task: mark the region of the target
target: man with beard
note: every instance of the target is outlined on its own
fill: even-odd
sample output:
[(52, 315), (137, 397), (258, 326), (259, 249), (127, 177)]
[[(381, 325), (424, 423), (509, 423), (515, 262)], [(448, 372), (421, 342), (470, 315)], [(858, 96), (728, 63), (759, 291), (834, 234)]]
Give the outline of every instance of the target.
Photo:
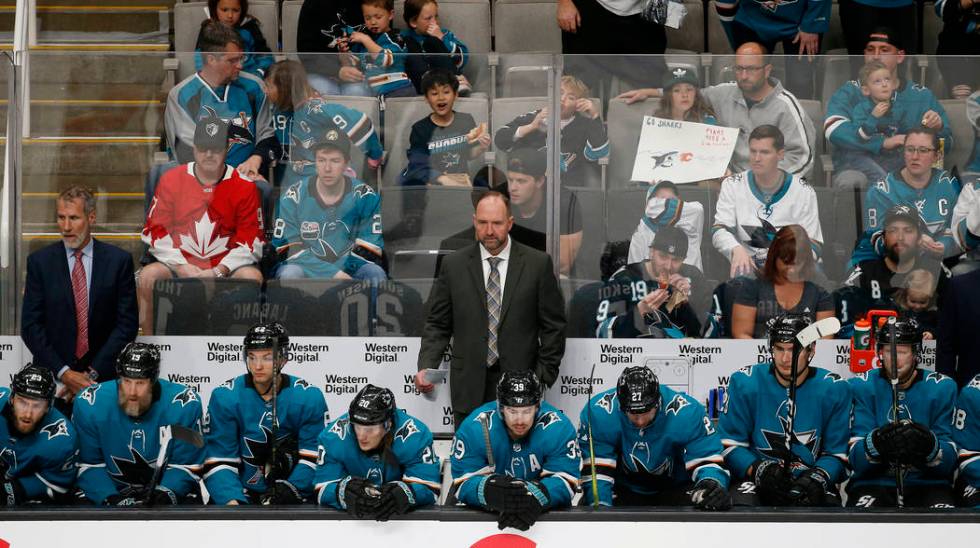
[(199, 502), (198, 474), (204, 457), (203, 450), (187, 443), (173, 441), (169, 460), (158, 484), (150, 490), (160, 448), (159, 428), (168, 425), (180, 425), (197, 431), (201, 429), (202, 406), (197, 393), (191, 388), (159, 378), (161, 354), (156, 345), (134, 342), (125, 347), (116, 362), (117, 379), (90, 386), (80, 393), (76, 400), (73, 418), (79, 434), (80, 448), (78, 471), (78, 484), (86, 499), (95, 505), (130, 506), (145, 504), (162, 505)]
[(932, 273), (937, 281), (936, 296), (941, 299), (951, 273), (941, 262), (924, 253), (920, 246), (923, 223), (917, 211), (908, 205), (895, 205), (886, 212), (882, 237), (885, 256), (861, 261), (850, 273), (844, 282), (844, 286), (835, 293), (838, 311), (843, 323), (850, 323), (860, 318), (870, 309), (896, 309), (893, 298), (896, 291), (906, 286), (906, 277), (913, 271), (922, 270)]
[(453, 488), (459, 503), (497, 513), (499, 529), (510, 526), (525, 531), (547, 510), (569, 506), (578, 486), (581, 457), (574, 426), (566, 415), (542, 399), (543, 386), (531, 371), (507, 371), (502, 376), (496, 390), (498, 398), (477, 408), (459, 425), (453, 442), (452, 463)]
[(13, 377), (10, 390), (0, 388), (0, 414), (5, 419), (0, 421), (0, 504), (10, 507), (30, 503), (51, 503), (64, 502), (70, 487), (74, 484), (77, 435), (74, 427), (65, 416), (51, 405), (55, 392), (54, 374), (45, 368), (29, 364)]

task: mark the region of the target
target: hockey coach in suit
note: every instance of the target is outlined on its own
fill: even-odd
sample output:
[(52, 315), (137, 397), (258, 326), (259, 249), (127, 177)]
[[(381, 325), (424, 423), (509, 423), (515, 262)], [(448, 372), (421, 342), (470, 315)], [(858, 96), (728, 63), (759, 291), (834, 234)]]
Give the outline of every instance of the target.
[(551, 258), (546, 254), (516, 242), (508, 234), (514, 223), (508, 198), (497, 191), (489, 191), (479, 199), (473, 219), (477, 241), (455, 252), (444, 260), (439, 276), (429, 297), (415, 383), (420, 392), (429, 392), (435, 387), (425, 379), (425, 368), (438, 368), (451, 337), (453, 341), (450, 371), (451, 400), (456, 427), (475, 408), (496, 398), (495, 388), (502, 372), (512, 370), (532, 370), (542, 382), (550, 386), (556, 380), (565, 345), (564, 332), (566, 322), (563, 299), (559, 289)]

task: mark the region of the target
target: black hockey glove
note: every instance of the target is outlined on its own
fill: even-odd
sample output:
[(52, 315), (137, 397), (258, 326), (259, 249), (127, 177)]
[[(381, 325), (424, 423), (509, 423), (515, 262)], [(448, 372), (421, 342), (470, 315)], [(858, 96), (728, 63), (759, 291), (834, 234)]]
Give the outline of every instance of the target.
[(171, 490), (162, 486), (158, 486), (149, 494), (148, 501), (149, 505), (154, 506), (159, 506), (178, 505), (178, 500), (176, 494)]
[(789, 493), (792, 479), (781, 462), (773, 460), (760, 460), (755, 463), (754, 468), (753, 480), (759, 491), (760, 496), (766, 504), (778, 506), (789, 505), (793, 503), (793, 498)]
[(822, 470), (815, 468), (811, 468), (793, 480), (790, 490), (790, 494), (794, 499), (795, 506), (821, 506), (825, 505), (826, 499), (826, 494), (830, 480)]
[(700, 510), (728, 510), (731, 506), (731, 498), (728, 491), (717, 480), (711, 479), (702, 479), (695, 484), (691, 494), (692, 503)]
[(866, 443), (865, 450), (870, 460), (889, 462), (897, 462), (900, 449), (900, 442), (898, 438), (898, 431), (902, 424), (896, 423), (890, 423), (882, 427), (872, 430), (865, 438)]
[(398, 481), (384, 484), (381, 489), (381, 500), (380, 507), (375, 518), (380, 521), (386, 521), (393, 515), (401, 515), (407, 513), (412, 506), (414, 497), (409, 487), (403, 482)]
[(274, 485), (263, 494), (260, 500), (261, 504), (266, 505), (294, 505), (303, 503), (303, 498), (298, 489), (289, 482), (285, 480), (276, 480)]
[[(269, 471), (266, 476), (267, 480), (279, 480), (289, 478), (295, 465), (298, 463), (299, 455), (298, 443), (296, 438), (291, 435), (276, 441), (275, 459), (269, 462)], [(270, 453), (270, 460), (272, 456)]]
[(503, 530), (508, 527), (514, 528), (523, 531), (528, 531), (533, 523), (526, 522), (523, 517), (515, 513), (503, 513), (499, 515), (498, 524), (498, 529)]
[(899, 424), (896, 436), (899, 441), (898, 459), (900, 463), (916, 466), (922, 466), (936, 458), (939, 450), (938, 440), (932, 431), (920, 423), (910, 422)]
[(0, 487), (6, 506), (11, 507), (19, 505), (26, 501), (26, 494), (22, 485), (17, 479), (4, 479), (0, 485)]
[(515, 511), (522, 509), (526, 499), (529, 495), (528, 491), (522, 480), (499, 474), (495, 474), (488, 477), (483, 487), (483, 495), (488, 509), (499, 513)]
[(342, 498), (348, 513), (352, 516), (359, 519), (366, 518), (374, 518), (378, 512), (381, 503), (380, 490), (372, 483), (363, 478), (358, 478), (352, 477), (346, 484), (343, 489)]

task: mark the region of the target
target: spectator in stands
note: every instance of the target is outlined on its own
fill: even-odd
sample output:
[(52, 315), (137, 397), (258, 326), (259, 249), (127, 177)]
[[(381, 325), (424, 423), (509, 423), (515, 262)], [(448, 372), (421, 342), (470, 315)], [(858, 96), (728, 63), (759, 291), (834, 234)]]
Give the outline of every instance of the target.
[(466, 97), (472, 91), (470, 81), (460, 72), (468, 60), (468, 47), (452, 31), (441, 27), (439, 23), (438, 4), (435, 0), (405, 0), (403, 17), (408, 27), (401, 32), (409, 56), (407, 62), (408, 73), (418, 93), (425, 95), (425, 90), (422, 84), (423, 75), (430, 70), (440, 68), (452, 70), (458, 81), (458, 95)]
[(416, 95), (416, 91), (406, 71), (405, 41), (398, 31), (392, 24), (394, 17), (394, 0), (362, 0), (362, 12), (365, 22), (363, 29), (348, 28), (349, 35), (346, 41), (341, 40), (339, 44), (340, 50), (353, 52), (354, 57), (347, 56), (340, 59), (342, 64), (361, 67), (365, 79), (374, 94), (380, 97), (411, 97)]
[(646, 197), (646, 206), (644, 214), (630, 240), (628, 262), (634, 263), (646, 260), (649, 254), (649, 249), (658, 231), (664, 227), (671, 226), (682, 230), (688, 239), (687, 252), (683, 262), (703, 272), (701, 249), (701, 244), (703, 235), (704, 207), (699, 201), (681, 201), (677, 185), (669, 181), (662, 181), (648, 189)]
[(385, 272), (380, 266), (383, 247), (380, 198), (374, 190), (363, 182), (345, 175), (349, 166), (351, 142), (341, 130), (330, 130), (314, 148), (317, 176), (304, 178), (288, 187), (280, 199), (273, 235), (273, 244), (279, 252), (288, 252), (289, 256), (279, 265), (276, 276), (280, 278), (331, 278), (382, 281), (386, 279)]
[(980, 53), (980, 3), (975, 0), (937, 0), (934, 4), (935, 13), (943, 20), (943, 30), (939, 33), (936, 54), (939, 67), (946, 85), (954, 99), (965, 99), (977, 88), (977, 75), (980, 69), (977, 57)]
[(715, 7), (733, 49), (750, 42), (759, 42), (770, 52), (774, 51), (777, 44), (782, 43), (786, 64), (786, 86), (794, 95), (808, 99), (813, 98), (814, 78), (813, 58), (820, 52), (822, 37), (829, 29), (831, 10), (831, 2), (824, 0), (801, 0), (794, 2), (762, 2), (733, 0), (718, 0)]
[(153, 292), (156, 281), (174, 278), (218, 278), (229, 277), (262, 283), (263, 277), (256, 265), (261, 256), (264, 239), (262, 228), (262, 211), (256, 187), (226, 163), (229, 138), (228, 125), (216, 116), (200, 120), (194, 135), (193, 162), (177, 166), (165, 173), (156, 189), (141, 237), (156, 261), (145, 266), (139, 273), (138, 286), (140, 325), (145, 336), (153, 333)]
[(879, 27), (884, 26), (896, 31), (890, 35), (894, 41), (892, 43), (902, 50), (913, 54), (917, 32), (914, 0), (839, 0), (840, 8), (839, 15), (846, 46), (851, 59), (852, 76), (856, 74), (860, 66), (857, 56), (864, 54), (867, 62), (867, 39), (869, 32)]
[(701, 272), (693, 266), (682, 264), (688, 250), (688, 236), (677, 227), (666, 226), (658, 230), (648, 249), (648, 256), (645, 260), (624, 266), (611, 276), (608, 285), (621, 287), (621, 291), (604, 291), (608, 297), (600, 302), (596, 312), (596, 319), (600, 322), (596, 334), (600, 338), (631, 338), (638, 337), (671, 338), (697, 337), (702, 329), (699, 317), (708, 307), (709, 292)]
[[(609, 155), (609, 144), (605, 128), (595, 104), (589, 98), (589, 88), (579, 79), (573, 76), (566, 75), (561, 77), (560, 119), (555, 128), (561, 132), (561, 186), (585, 186), (598, 187), (600, 179), (599, 159)], [(523, 114), (495, 132), (494, 141), (497, 148), (509, 153), (518, 148), (546, 149), (548, 125), (553, 122), (546, 107)]]
[[(507, 187), (514, 219), (514, 225), (528, 230), (527, 241), (520, 242), (538, 250), (547, 251), (546, 234), (549, 230), (547, 225), (546, 182), (546, 156), (544, 151), (527, 148), (520, 148), (512, 152), (509, 156), (507, 168)], [(559, 270), (562, 275), (569, 275), (582, 242), (582, 214), (576, 196), (572, 191), (560, 191), (560, 209), (554, 212), (560, 219), (560, 247)]]
[(922, 293), (921, 282), (917, 282), (916, 289), (905, 291), (913, 272), (929, 273), (933, 282), (928, 294), (937, 293), (941, 297), (950, 276), (949, 271), (932, 255), (919, 246), (925, 227), (916, 209), (908, 205), (895, 205), (888, 209), (885, 215), (882, 235), (883, 245), (883, 256), (878, 256), (861, 261), (848, 275), (841, 289), (835, 292), (842, 324), (847, 326), (863, 316), (871, 309), (898, 309), (898, 291), (903, 291), (906, 308), (916, 307), (911, 301), (919, 302)]
[[(967, 117), (974, 131), (974, 149), (968, 165), (964, 167), (963, 180), (972, 180), (980, 177), (980, 90), (971, 94), (966, 100), (966, 111)], [(970, 59), (965, 57), (961, 57), (958, 59)]]
[(864, 201), (866, 213), (864, 231), (851, 258), (851, 266), (883, 254), (881, 222), (885, 220), (887, 211), (895, 205), (905, 205), (916, 209), (926, 227), (919, 240), (919, 247), (926, 253), (938, 259), (955, 255), (962, 252), (953, 237), (951, 229), (954, 209), (960, 192), (960, 183), (956, 177), (941, 169), (933, 167), (939, 157), (939, 136), (935, 131), (925, 128), (916, 128), (907, 132), (904, 144), (904, 157), (905, 167), (890, 173), (868, 190)]
[(922, 340), (934, 340), (938, 329), (937, 286), (936, 276), (933, 272), (923, 269), (917, 269), (908, 273), (903, 286), (895, 292), (894, 299), (900, 314), (915, 319), (922, 329)]
[[(952, 217), (951, 226), (953, 237), (959, 249), (967, 252), (962, 260), (954, 267), (953, 272), (958, 275), (974, 269), (980, 266), (980, 171), (971, 171), (964, 174), (963, 181), (965, 181), (956, 202)], [(980, 107), (977, 107), (977, 115), (980, 116)]]
[(692, 70), (681, 67), (670, 69), (665, 75), (659, 105), (653, 116), (678, 121), (688, 121), (714, 125), (718, 125), (714, 110), (700, 90), (700, 84), (697, 74)]
[(255, 18), (248, 15), (248, 0), (208, 0), (208, 7), (209, 20), (202, 22), (202, 29), (199, 33), (195, 49), (198, 53), (195, 57), (195, 67), (199, 72), (204, 65), (200, 55), (203, 29), (210, 21), (216, 21), (236, 31), (242, 40), (245, 57), (242, 63), (242, 70), (258, 77), (262, 78), (270, 65), (275, 61), (260, 28), (261, 23)]
[[(793, 175), (805, 176), (811, 171), (815, 155), (815, 131), (812, 122), (794, 95), (785, 89), (779, 81), (771, 77), (772, 66), (762, 45), (750, 42), (740, 46), (736, 52), (735, 83), (729, 82), (705, 88), (702, 93), (712, 106), (716, 114), (718, 125), (739, 128), (740, 132), (732, 159), (732, 172), (746, 171), (750, 162), (747, 136), (757, 127), (764, 125), (775, 125), (782, 133), (785, 144), (785, 153), (779, 167)], [(642, 88), (623, 93), (618, 97), (630, 103), (661, 95), (663, 91), (653, 88)]]
[(980, 269), (968, 273), (952, 277), (941, 303), (936, 352), (936, 371), (954, 378), (960, 387), (967, 385), (976, 375), (980, 374), (980, 339), (977, 335), (980, 331), (980, 291), (976, 291), (980, 284)]
[(421, 85), (425, 99), (432, 110), (431, 114), (413, 124), (409, 140), (408, 164), (401, 176), (400, 185), (411, 185), (472, 186), (473, 182), (470, 177), (469, 160), (478, 158), (489, 146), (491, 139), (485, 123), (477, 125), (471, 114), (456, 112), (453, 107), (457, 97), (459, 82), (455, 74), (447, 68), (433, 68), (422, 77)]
[(358, 67), (341, 65), (340, 44), (346, 46), (350, 28), (363, 28), (364, 23), (360, 0), (304, 0), (300, 13), (297, 31), (296, 51), (301, 52), (300, 59), (309, 74), (310, 85), (323, 95), (344, 95), (367, 96), (374, 95), (364, 80), (364, 73)]
[(824, 241), (819, 219), (816, 193), (800, 176), (789, 173), (780, 168), (785, 152), (782, 132), (776, 126), (764, 125), (754, 129), (749, 136), (750, 169), (728, 177), (722, 183), (712, 228), (712, 243), (719, 252), (731, 261), (730, 277), (749, 275), (768, 261), (767, 254), (778, 230), (789, 225), (801, 225), (807, 234), (807, 242), (813, 245), (812, 253), (818, 258)]
[(91, 231), (96, 221), (96, 200), (91, 191), (74, 185), (61, 192), (56, 200), (57, 222), (61, 240), (28, 255), (21, 319), (21, 336), (36, 365), (48, 368), (63, 385), (59, 397), (70, 401), (73, 396), (90, 384), (115, 378), (115, 359), (125, 345), (136, 338), (138, 326), (138, 316), (132, 257), (128, 252), (93, 237)]
[(169, 92), (165, 116), (168, 145), (180, 164), (191, 162), (194, 157), (192, 146), (198, 121), (214, 113), (228, 124), (231, 146), (227, 153), (226, 162), (248, 178), (266, 177), (269, 157), (274, 156), (275, 134), (270, 118), (270, 112), (260, 79), (248, 73), (241, 74), (244, 57), (242, 39), (235, 30), (215, 21), (208, 21), (202, 28), (199, 41), (203, 62), (201, 70), (178, 84)]
[[(824, 123), (825, 136), (833, 145), (834, 185), (843, 188), (864, 187), (884, 178), (887, 169), (898, 169), (890, 165), (888, 150), (901, 151), (904, 145), (904, 136), (914, 129), (925, 128), (937, 131), (944, 140), (944, 150), (949, 151), (953, 145), (951, 127), (945, 111), (931, 91), (913, 82), (901, 79), (900, 68), (905, 59), (905, 51), (899, 43), (894, 30), (879, 26), (866, 36), (864, 63), (879, 62), (890, 70), (890, 82), (897, 87), (888, 104), (886, 115), (890, 123), (880, 135), (862, 135), (861, 112), (869, 108), (869, 101), (859, 81), (849, 81), (834, 93), (827, 106), (827, 116)], [(881, 165), (865, 160), (868, 156), (875, 158)]]
[(811, 281), (816, 271), (816, 264), (812, 251), (812, 243), (801, 225), (788, 225), (780, 229), (775, 236), (758, 279), (747, 280), (741, 286), (732, 310), (732, 329), (734, 338), (766, 338), (769, 321), (784, 314), (802, 314), (817, 321), (834, 315), (834, 304), (829, 293)]
[(370, 118), (362, 112), (334, 103), (330, 103), (319, 97), (308, 81), (304, 68), (294, 61), (282, 61), (272, 66), (266, 79), (266, 88), (278, 129), (276, 135), (280, 139), (288, 136), (288, 156), (291, 168), (286, 176), (287, 184), (292, 184), (294, 177), (308, 177), (316, 175), (313, 148), (330, 130), (339, 129), (346, 133), (351, 141), (363, 151), (367, 159), (367, 170), (379, 167), (383, 153), (383, 149)]

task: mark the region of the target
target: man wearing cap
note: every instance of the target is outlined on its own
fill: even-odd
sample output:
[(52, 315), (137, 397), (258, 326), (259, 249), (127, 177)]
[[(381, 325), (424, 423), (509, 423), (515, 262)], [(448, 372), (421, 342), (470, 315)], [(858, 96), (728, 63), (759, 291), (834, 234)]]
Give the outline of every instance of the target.
[(279, 266), (276, 275), (280, 278), (337, 278), (381, 281), (387, 277), (380, 265), (383, 246), (380, 198), (374, 190), (360, 180), (352, 179), (345, 174), (350, 162), (351, 141), (343, 131), (332, 129), (326, 132), (322, 141), (316, 145), (314, 152), (316, 175), (303, 178), (287, 188), (280, 199), (273, 232), (273, 244), (279, 252), (288, 254)]
[[(524, 229), (525, 237), (522, 243), (538, 250), (546, 251), (547, 214), (546, 157), (546, 151), (527, 148), (520, 148), (513, 151), (508, 155), (507, 174), (507, 192), (509, 196), (515, 225)], [(560, 218), (560, 256), (559, 265), (560, 273), (568, 276), (582, 243), (582, 216), (575, 193), (566, 190), (560, 192), (560, 209), (554, 213)]]
[(177, 166), (164, 174), (155, 190), (141, 238), (157, 262), (146, 265), (139, 273), (138, 290), (141, 327), (145, 336), (153, 333), (153, 291), (156, 281), (174, 278), (214, 278), (229, 277), (262, 283), (263, 277), (256, 265), (261, 256), (263, 243), (263, 217), (259, 194), (255, 184), (241, 176), (238, 171), (225, 164), (228, 142), (228, 125), (218, 117), (210, 116), (198, 122), (194, 135), (193, 162)]
[(608, 284), (616, 288), (602, 292), (608, 297), (599, 303), (595, 318), (600, 322), (596, 334), (600, 338), (628, 338), (639, 337), (672, 338), (693, 337), (699, 335), (701, 326), (698, 317), (708, 309), (707, 293), (701, 271), (683, 262), (688, 246), (687, 236), (679, 229), (671, 225), (659, 229), (649, 248), (648, 260), (624, 266), (613, 274)]
[(697, 201), (681, 201), (677, 185), (670, 181), (661, 181), (647, 191), (645, 212), (631, 238), (628, 257), (628, 263), (642, 262), (647, 259), (650, 247), (658, 230), (666, 226), (676, 227), (683, 231), (688, 240), (687, 255), (684, 259), (684, 263), (702, 271), (701, 243), (703, 236), (704, 205)]
[(905, 135), (912, 129), (927, 128), (937, 132), (944, 141), (942, 149), (948, 153), (952, 145), (952, 132), (947, 114), (932, 92), (923, 86), (902, 78), (899, 68), (905, 61), (906, 52), (893, 29), (879, 26), (866, 35), (866, 45), (864, 51), (864, 62), (879, 61), (891, 70), (891, 80), (898, 85), (889, 106), (889, 119), (915, 119), (920, 123), (913, 127), (895, 127), (890, 137), (875, 134), (869, 139), (864, 138), (859, 124), (855, 120), (861, 105), (869, 100), (862, 92), (861, 83), (855, 80), (847, 82), (833, 94), (827, 106), (827, 116), (824, 123), (825, 136), (833, 145), (834, 185), (842, 188), (865, 187), (884, 178), (886, 174), (876, 163), (861, 162), (853, 152), (861, 151), (876, 155), (899, 150), (903, 147)]
[(924, 224), (916, 208), (906, 205), (897, 205), (890, 208), (885, 215), (883, 229), (879, 236), (883, 242), (884, 256), (861, 261), (850, 273), (843, 283), (844, 287), (836, 292), (835, 297), (840, 311), (847, 313), (843, 323), (849, 323), (861, 318), (868, 309), (893, 309), (897, 306), (893, 300), (896, 291), (905, 287), (907, 275), (916, 270), (924, 270), (932, 274), (936, 284), (934, 293), (941, 298), (950, 277), (950, 271), (939, 261), (924, 252), (919, 246)]
[[(913, 0), (839, 0), (840, 8), (840, 22), (849, 56), (860, 56), (864, 51), (869, 30), (881, 25), (886, 25), (895, 30), (897, 37), (902, 37), (910, 43), (906, 46), (902, 45), (900, 49), (906, 49), (913, 46), (916, 34), (916, 13)], [(909, 49), (909, 53), (915, 53)]]
[[(731, 171), (736, 172), (748, 169), (750, 161), (748, 138), (753, 129), (762, 125), (774, 125), (783, 133), (785, 144), (785, 154), (779, 163), (780, 168), (794, 175), (806, 176), (810, 173), (815, 159), (815, 130), (812, 122), (795, 96), (783, 87), (779, 80), (771, 77), (773, 67), (768, 56), (768, 52), (760, 43), (748, 42), (736, 49), (734, 82), (728, 82), (704, 88), (701, 92), (713, 107), (719, 125), (740, 129), (731, 163)], [(643, 88), (625, 92), (617, 97), (631, 103), (663, 95), (662, 88)]]

